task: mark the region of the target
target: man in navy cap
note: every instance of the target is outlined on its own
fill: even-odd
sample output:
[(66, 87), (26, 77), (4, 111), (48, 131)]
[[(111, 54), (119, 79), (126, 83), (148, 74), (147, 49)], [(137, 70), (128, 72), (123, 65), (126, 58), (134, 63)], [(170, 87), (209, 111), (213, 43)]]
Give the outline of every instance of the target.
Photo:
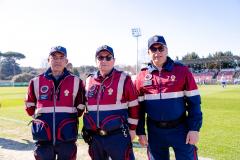
[(104, 45), (97, 49), (95, 56), (98, 70), (95, 74), (89, 76), (86, 81), (87, 110), (83, 117), (84, 127), (87, 132), (91, 137), (88, 142), (89, 146), (89, 153), (92, 159), (93, 160), (109, 160), (110, 157), (113, 160), (134, 160), (132, 145), (132, 141), (136, 134), (135, 132), (137, 125), (139, 114), (138, 112), (139, 108), (136, 91), (132, 83), (130, 76), (123, 72), (115, 69), (114, 66), (115, 61), (113, 49), (110, 46)]
[[(143, 68), (137, 76), (135, 83), (139, 95), (140, 111), (140, 117), (137, 129), (137, 134), (139, 137), (139, 143), (143, 146), (148, 146), (148, 155), (150, 160), (169, 160), (169, 147), (173, 148), (177, 160), (193, 160), (197, 159), (197, 149), (195, 145), (198, 141), (199, 135), (199, 131), (202, 125), (202, 114), (200, 106), (201, 101), (197, 86), (191, 73), (187, 67), (179, 63), (173, 61), (168, 55), (168, 50), (166, 42), (163, 36), (155, 35), (148, 40), (148, 55), (150, 56), (151, 60), (147, 67)], [(145, 128), (145, 114), (147, 114), (147, 128), (148, 138), (146, 137)]]
[(77, 77), (71, 74), (65, 67), (68, 61), (66, 48), (60, 46), (56, 46), (51, 48), (48, 59), (49, 67), (45, 73), (39, 75), (31, 80), (28, 89), (28, 91), (25, 102), (28, 115), (33, 117), (32, 124), (32, 132), (33, 138), (36, 142), (34, 154), (36, 160), (55, 160), (56, 158), (59, 160), (76, 160), (77, 150), (76, 142), (78, 133), (78, 117), (81, 116), (84, 110), (85, 96), (85, 92), (83, 82)]

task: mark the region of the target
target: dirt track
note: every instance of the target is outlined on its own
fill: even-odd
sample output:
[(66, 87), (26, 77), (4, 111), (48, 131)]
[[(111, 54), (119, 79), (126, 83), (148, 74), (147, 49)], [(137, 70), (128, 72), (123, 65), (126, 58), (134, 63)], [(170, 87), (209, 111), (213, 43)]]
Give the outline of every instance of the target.
[[(22, 139), (18, 139), (12, 140), (14, 139), (1, 138), (0, 136), (0, 160), (34, 160), (33, 153), (34, 144), (32, 140)], [(78, 151), (77, 160), (90, 160), (90, 158), (88, 154), (88, 146), (82, 139), (78, 139), (77, 146), (78, 144)], [(135, 154), (136, 160), (143, 160), (147, 159), (146, 154), (146, 148), (139, 148), (139, 145), (135, 144), (134, 150)]]
[[(0, 160), (32, 160), (34, 159), (33, 154), (33, 142), (26, 140), (19, 140), (21, 141), (14, 140), (10, 140), (2, 138), (0, 138)], [(78, 160), (90, 160), (87, 150), (88, 147), (81, 139), (78, 143)]]
[[(26, 140), (11, 140), (3, 138), (0, 138), (0, 160), (34, 160), (33, 153), (33, 147), (34, 145), (32, 141)], [(90, 160), (88, 153), (88, 145), (84, 143), (82, 139), (81, 139), (79, 140), (78, 141), (78, 153), (77, 160)], [(146, 149), (135, 147), (134, 148), (134, 152), (136, 159), (137, 160), (146, 160), (147, 158), (146, 153)], [(198, 159), (201, 160), (212, 160), (208, 158), (202, 158), (202, 157)], [(170, 158), (173, 159), (175, 158)]]
[[(0, 136), (0, 160), (32, 160), (34, 159), (33, 155), (33, 151), (34, 145), (32, 140), (32, 136), (30, 131), (30, 127), (26, 125), (26, 122), (22, 121), (17, 121), (13, 119), (5, 118), (0, 116), (0, 120), (4, 122), (5, 123), (0, 123), (0, 131), (2, 136)], [(90, 160), (88, 153), (88, 145), (84, 143), (82, 139), (78, 139), (78, 154), (77, 159), (80, 160)], [(135, 147), (134, 150), (136, 151), (135, 154), (137, 160), (142, 160), (147, 159), (146, 156), (146, 149), (140, 149), (139, 147)]]

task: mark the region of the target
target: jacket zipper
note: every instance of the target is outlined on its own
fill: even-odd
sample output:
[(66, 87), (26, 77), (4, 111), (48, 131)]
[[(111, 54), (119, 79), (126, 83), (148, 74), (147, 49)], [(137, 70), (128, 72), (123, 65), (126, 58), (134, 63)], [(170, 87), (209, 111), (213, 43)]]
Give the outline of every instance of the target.
[(162, 86), (161, 81), (161, 73), (162, 69), (160, 70), (159, 71), (159, 89), (160, 99), (162, 99), (162, 95), (161, 92), (162, 94), (161, 89), (161, 84)]
[(58, 97), (59, 87), (65, 79), (67, 77), (68, 77), (67, 75), (64, 79), (63, 78), (57, 87), (57, 89), (55, 92), (55, 86), (53, 81), (53, 87), (54, 85), (53, 89), (54, 89), (53, 94), (54, 96), (53, 95), (54, 100), (54, 104), (53, 108), (54, 106), (53, 111), (53, 144), (55, 147), (56, 141), (56, 102)]
[(107, 77), (101, 82), (99, 91), (97, 97), (97, 128), (100, 128), (100, 124), (99, 111), (99, 104), (101, 96), (102, 91), (104, 86), (103, 87), (103, 83), (104, 83), (107, 78), (108, 80), (108, 77)]
[(56, 124), (55, 118), (55, 114), (56, 100), (57, 99), (56, 95), (57, 97), (55, 89), (55, 84), (53, 88), (54, 89), (53, 94), (54, 105), (53, 108), (54, 106), (53, 111), (53, 145), (55, 145), (56, 141), (56, 135), (55, 130), (56, 132), (56, 128), (55, 124)]

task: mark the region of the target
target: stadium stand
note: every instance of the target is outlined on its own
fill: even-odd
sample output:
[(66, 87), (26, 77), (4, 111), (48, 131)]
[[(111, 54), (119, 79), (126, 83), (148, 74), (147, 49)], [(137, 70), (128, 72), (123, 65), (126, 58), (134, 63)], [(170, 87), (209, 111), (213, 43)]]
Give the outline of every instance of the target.
[(234, 76), (233, 84), (240, 84), (240, 69), (238, 70), (237, 70)]
[(230, 83), (233, 82), (233, 78), (235, 74), (235, 70), (231, 69), (224, 69), (220, 70), (220, 71), (217, 76), (217, 81), (219, 82), (223, 80), (223, 78), (226, 82)]
[(200, 84), (206, 84), (207, 82), (207, 84), (211, 83), (214, 76), (215, 76), (215, 72), (213, 72), (209, 71), (211, 72), (199, 73), (193, 73), (194, 78), (197, 83)]
[[(229, 68), (223, 68), (223, 63), (233, 64), (237, 62), (240, 62), (240, 57), (238, 56), (221, 56), (223, 57), (209, 58), (205, 58), (186, 60), (184, 60), (178, 61), (188, 66), (193, 74), (195, 81), (199, 84), (212, 84), (221, 83), (222, 81), (226, 81), (226, 83), (236, 84), (240, 84), (240, 69), (237, 63), (237, 66)], [(214, 63), (214, 69), (210, 69), (209, 66), (213, 66)]]

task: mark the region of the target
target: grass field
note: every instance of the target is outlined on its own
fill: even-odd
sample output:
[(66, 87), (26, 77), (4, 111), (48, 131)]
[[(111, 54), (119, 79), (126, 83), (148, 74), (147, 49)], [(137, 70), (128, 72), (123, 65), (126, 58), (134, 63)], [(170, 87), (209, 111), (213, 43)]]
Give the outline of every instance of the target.
[[(202, 108), (204, 120), (200, 135), (200, 141), (198, 145), (199, 150), (198, 154), (202, 157), (208, 157), (217, 160), (240, 160), (240, 85), (236, 86), (227, 86), (225, 89), (218, 85), (209, 85), (207, 86), (199, 86), (200, 91), (202, 98)], [(29, 126), (26, 124), (31, 120), (24, 111), (24, 102), (23, 102), (27, 88), (0, 87), (0, 121), (1, 119), (0, 128), (0, 138), (10, 139), (18, 138), (23, 139), (27, 136), (31, 136)]]

